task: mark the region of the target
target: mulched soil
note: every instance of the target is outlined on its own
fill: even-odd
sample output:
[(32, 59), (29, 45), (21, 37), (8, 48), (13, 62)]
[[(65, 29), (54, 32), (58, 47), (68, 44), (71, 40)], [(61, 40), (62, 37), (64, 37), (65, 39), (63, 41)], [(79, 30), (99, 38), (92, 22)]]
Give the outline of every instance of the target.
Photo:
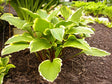
[[(12, 56), (10, 60), (10, 63), (13, 63), (16, 67), (15, 69), (11, 69), (7, 75), (6, 75), (4, 80), (4, 84), (112, 84), (112, 55), (100, 58), (102, 57), (97, 57), (87, 56), (84, 54), (74, 57), (74, 59), (69, 60), (64, 63), (62, 67), (62, 70), (57, 79), (52, 83), (50, 83), (42, 79), (38, 72), (38, 66), (40, 62), (38, 62), (38, 60), (35, 55), (36, 54), (31, 54), (30, 55), (29, 50), (25, 50), (23, 51), (22, 51), (12, 54)], [(95, 23), (97, 24), (91, 24), (92, 27), (95, 28), (95, 35), (92, 35), (92, 37), (86, 39), (91, 46), (106, 50), (107, 51), (111, 53), (112, 51), (112, 29), (107, 28), (107, 27), (102, 24), (101, 24)], [(71, 56), (80, 51), (80, 50), (72, 48), (65, 48), (63, 52), (63, 56), (66, 58)], [(3, 42), (3, 33), (0, 33), (0, 50), (1, 50)], [(6, 40), (8, 35), (9, 34), (5, 32), (5, 42)], [(8, 32), (8, 28), (6, 28), (6, 29)]]

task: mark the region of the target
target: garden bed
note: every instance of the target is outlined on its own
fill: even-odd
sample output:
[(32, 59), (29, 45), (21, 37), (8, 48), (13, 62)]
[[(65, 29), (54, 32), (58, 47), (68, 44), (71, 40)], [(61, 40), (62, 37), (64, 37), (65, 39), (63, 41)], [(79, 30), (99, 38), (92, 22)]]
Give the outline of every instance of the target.
[[(103, 58), (97, 57), (87, 56), (84, 54), (77, 56), (74, 59), (66, 61), (63, 65), (62, 68), (62, 70), (57, 79), (52, 83), (51, 84), (108, 84), (112, 84), (112, 58), (111, 56), (101, 57)], [(40, 62), (39, 63), (37, 58), (36, 58), (35, 54), (31, 54), (30, 55), (29, 50), (25, 50), (23, 51), (22, 51), (12, 54), (12, 59), (11, 57), (10, 63), (14, 64), (16, 67), (15, 69), (11, 69), (7, 75), (6, 75), (4, 80), (4, 84), (50, 84), (46, 81), (41, 78), (38, 72), (38, 66)], [(92, 26), (96, 29), (95, 34), (94, 36), (93, 34), (91, 38), (87, 38), (88, 43), (92, 46), (95, 47), (106, 50), (107, 51), (111, 53), (112, 51), (112, 29), (108, 28), (102, 24), (97, 24), (92, 24)], [(75, 53), (79, 51), (81, 51), (76, 49), (70, 48), (65, 48), (64, 51), (63, 55), (66, 57), (71, 56)], [(7, 38), (8, 40), (8, 28), (6, 28), (5, 33), (5, 42)], [(0, 33), (1, 38), (0, 39), (0, 45), (4, 44), (3, 43), (3, 35), (4, 34)], [(3, 46), (0, 46), (0, 51), (2, 47)]]

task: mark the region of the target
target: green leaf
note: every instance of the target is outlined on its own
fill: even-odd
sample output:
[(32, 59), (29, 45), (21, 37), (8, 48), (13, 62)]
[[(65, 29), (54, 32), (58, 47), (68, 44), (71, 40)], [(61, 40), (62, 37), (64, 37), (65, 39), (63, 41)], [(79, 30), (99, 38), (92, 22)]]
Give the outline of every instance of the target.
[(12, 64), (8, 64), (7, 66), (6, 64), (6, 69), (5, 73), (7, 74), (8, 72), (11, 68), (15, 68), (16, 67)]
[(91, 28), (83, 27), (74, 27), (67, 31), (68, 34), (82, 34), (80, 33), (89, 34), (94, 34), (94, 32)]
[(17, 51), (23, 50), (29, 47), (29, 44), (25, 42), (20, 42), (16, 43), (9, 45), (4, 48), (3, 49), (1, 53), (1, 55), (4, 55), (9, 54), (15, 52), (19, 52)]
[(81, 8), (80, 8), (77, 10), (76, 11), (71, 17), (70, 20), (74, 22), (79, 22), (80, 20), (81, 15), (82, 17), (82, 13), (83, 9)]
[(0, 67), (0, 74), (4, 72), (5, 72), (6, 68), (4, 67)]
[(67, 7), (66, 6), (62, 6), (60, 9), (61, 13), (65, 19), (66, 21), (68, 19), (71, 14), (71, 10)]
[(63, 47), (73, 47), (81, 49), (86, 50), (90, 49), (90, 47), (88, 43), (83, 39), (77, 39), (75, 36), (71, 35), (70, 35), (68, 39), (64, 44)]
[(21, 8), (22, 10), (35, 19), (36, 18), (40, 18), (40, 17), (37, 13), (33, 13), (33, 12), (26, 8)]
[(92, 48), (88, 50), (83, 50), (84, 53), (88, 55), (97, 56), (102, 57), (103, 56), (110, 55), (110, 53), (100, 49), (94, 47), (90, 47)]
[(30, 36), (18, 35), (14, 35), (16, 36), (12, 36), (12, 37), (8, 39), (8, 42), (7, 40), (5, 44), (9, 44), (17, 42), (22, 42), (20, 41), (24, 42), (22, 41), (29, 42), (30, 42), (34, 39)]
[(0, 75), (0, 84), (3, 84), (3, 80), (5, 75), (6, 74), (2, 73)]
[(49, 29), (46, 29), (44, 33), (44, 38), (45, 38), (50, 42), (48, 43), (52, 43), (56, 40), (52, 35)]
[(34, 29), (34, 31), (41, 32), (43, 33), (45, 29), (49, 28), (49, 29), (53, 28), (53, 25), (49, 22), (44, 19), (38, 18), (36, 19), (35, 19), (33, 27)]
[(48, 81), (52, 82), (56, 79), (58, 75), (61, 70), (62, 60), (58, 58), (55, 58), (52, 63), (50, 60), (46, 60), (42, 62), (39, 66), (39, 72), (42, 77)]
[(37, 10), (37, 13), (40, 17), (45, 19), (45, 17), (46, 19), (48, 15), (46, 11), (41, 9)]
[(64, 40), (63, 39), (64, 33), (65, 32), (64, 28), (56, 28), (54, 29), (50, 29), (51, 33), (53, 36), (55, 38), (60, 41)]
[(53, 12), (50, 12), (52, 13), (48, 15), (47, 19), (50, 21), (51, 21), (53, 17), (54, 17), (59, 13), (59, 9), (56, 9), (58, 10), (54, 10)]
[(0, 17), (0, 19), (8, 21), (10, 25), (14, 25), (16, 27), (20, 29), (22, 29), (24, 24), (26, 23), (26, 21), (19, 19), (21, 18), (15, 17), (11, 14), (7, 13), (6, 13), (4, 14)]
[(1, 59), (3, 66), (6, 66), (9, 62), (9, 56), (8, 56), (6, 57), (5, 57)]
[(70, 21), (66, 22), (67, 21), (62, 21), (58, 22), (55, 26), (57, 28), (59, 28), (61, 26), (65, 26), (65, 27), (69, 26), (74, 22)]
[(51, 20), (51, 23), (55, 24), (59, 22), (58, 18), (57, 17), (53, 17)]
[(26, 29), (30, 28), (30, 30), (32, 25), (33, 27), (33, 23), (25, 23), (22, 27), (22, 29), (26, 30)]
[(50, 42), (45, 39), (37, 39), (33, 40), (30, 44), (30, 52), (34, 52), (44, 50), (42, 49), (47, 49), (51, 48), (51, 44), (49, 43)]

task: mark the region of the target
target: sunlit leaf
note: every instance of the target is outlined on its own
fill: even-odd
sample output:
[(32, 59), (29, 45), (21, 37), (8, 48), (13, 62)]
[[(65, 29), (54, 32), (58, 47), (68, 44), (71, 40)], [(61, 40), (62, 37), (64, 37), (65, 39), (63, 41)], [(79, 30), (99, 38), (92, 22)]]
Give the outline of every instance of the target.
[(26, 15), (29, 15), (35, 19), (36, 18), (40, 18), (40, 17), (37, 13), (33, 13), (33, 12), (26, 8), (20, 8), (28, 14)]
[(70, 21), (66, 22), (67, 21), (62, 21), (58, 22), (55, 26), (57, 28), (59, 28), (61, 26), (65, 26), (65, 27), (69, 26), (74, 22)]
[(38, 11), (37, 9), (37, 14), (42, 18), (46, 19), (48, 15), (46, 11), (45, 10), (39, 9)]
[(52, 18), (56, 16), (59, 12), (59, 9), (56, 9), (58, 10), (54, 10), (53, 12), (50, 12), (52, 13), (48, 15), (48, 16), (47, 18), (50, 22)]
[(52, 82), (56, 79), (59, 74), (60, 70), (61, 72), (61, 68), (62, 62), (61, 64), (62, 60), (58, 58), (55, 58), (52, 63), (50, 60), (46, 60), (42, 62), (39, 66), (39, 72), (42, 77), (48, 81)]
[(70, 17), (71, 13), (71, 11), (68, 7), (64, 6), (62, 6), (60, 10), (61, 12), (61, 13), (65, 19), (66, 20)]
[(53, 25), (49, 22), (44, 19), (38, 18), (36, 19), (35, 19), (33, 27), (35, 31), (40, 32), (44, 32), (45, 29), (49, 28), (49, 29), (53, 28)]
[(97, 56), (102, 57), (103, 56), (110, 55), (110, 53), (100, 49), (93, 47), (91, 49), (87, 50), (83, 50), (84, 53), (88, 55)]
[(8, 64), (7, 66), (6, 64), (6, 69), (5, 73), (7, 74), (8, 72), (11, 68), (15, 68), (16, 67), (12, 64)]
[(70, 20), (74, 22), (79, 22), (82, 15), (83, 8), (82, 10), (82, 8), (78, 8), (80, 9), (76, 10), (76, 12), (71, 16)]
[(69, 36), (68, 40), (64, 43), (63, 47), (73, 47), (86, 50), (90, 49), (90, 47), (88, 43), (83, 39), (78, 39), (74, 36), (72, 35), (70, 36)]
[(17, 51), (23, 50), (29, 47), (29, 44), (25, 42), (20, 42), (16, 43), (9, 45), (4, 48), (3, 49), (1, 53), (1, 55), (5, 55), (10, 54), (14, 52), (19, 52)]
[(55, 38), (60, 41), (64, 40), (63, 39), (64, 34), (65, 32), (64, 28), (56, 28), (54, 29), (50, 29), (51, 33), (53, 36)]
[(74, 27), (70, 29), (70, 31), (69, 29), (67, 33), (70, 34), (82, 34), (80, 33), (89, 34), (94, 34), (94, 32), (91, 28), (83, 27)]
[(2, 65), (6, 66), (9, 62), (9, 56), (5, 57), (0, 60), (2, 61)]
[(14, 35), (16, 36), (12, 36), (12, 37), (8, 39), (8, 42), (7, 40), (5, 44), (8, 44), (18, 42), (22, 42), (20, 41), (24, 42), (22, 41), (29, 42), (30, 42), (34, 39), (30, 36), (18, 35)]
[(34, 52), (44, 50), (42, 49), (47, 49), (51, 48), (51, 44), (49, 43), (50, 42), (45, 39), (37, 39), (33, 40), (30, 44), (30, 52)]
[(20, 29), (22, 29), (24, 24), (26, 23), (26, 21), (19, 19), (21, 18), (15, 17), (11, 14), (7, 13), (6, 13), (4, 14), (0, 17), (0, 19), (8, 21), (10, 25), (14, 25), (16, 27)]

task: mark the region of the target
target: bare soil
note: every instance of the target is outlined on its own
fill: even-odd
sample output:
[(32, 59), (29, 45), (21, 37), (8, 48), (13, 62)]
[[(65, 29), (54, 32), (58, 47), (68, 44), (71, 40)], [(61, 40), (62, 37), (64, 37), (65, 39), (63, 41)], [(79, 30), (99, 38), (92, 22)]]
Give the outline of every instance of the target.
[[(74, 59), (69, 60), (64, 63), (62, 67), (62, 70), (57, 79), (52, 83), (50, 83), (42, 79), (38, 72), (38, 66), (40, 62), (38, 60), (35, 55), (35, 54), (32, 53), (31, 55), (29, 52), (29, 50), (26, 50), (22, 51), (12, 54), (12, 56), (10, 60), (10, 63), (13, 63), (16, 67), (15, 69), (11, 69), (7, 75), (6, 75), (4, 80), (4, 84), (112, 84), (112, 55), (104, 57), (97, 57), (87, 56), (84, 54), (74, 57)], [(92, 37), (86, 39), (90, 45), (91, 46), (99, 48), (107, 51), (111, 53), (112, 53), (112, 29), (107, 28), (107, 27), (102, 24), (95, 23), (97, 24), (91, 24), (92, 27), (95, 28), (95, 35), (92, 35)], [(80, 50), (72, 48), (66, 48), (65, 50), (64, 48), (63, 56), (66, 58), (71, 56), (80, 51)], [(2, 49), (3, 39), (3, 33), (0, 33), (0, 50)], [(5, 42), (8, 38), (8, 33), (5, 32)], [(8, 28), (7, 28), (4, 30), (8, 32)]]

